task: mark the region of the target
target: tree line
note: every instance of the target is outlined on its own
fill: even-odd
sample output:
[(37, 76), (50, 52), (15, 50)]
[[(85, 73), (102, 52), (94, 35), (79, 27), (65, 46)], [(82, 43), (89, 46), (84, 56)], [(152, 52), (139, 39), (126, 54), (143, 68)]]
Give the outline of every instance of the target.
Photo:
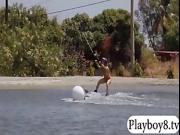
[[(76, 75), (82, 75), (83, 71), (87, 71), (89, 75), (92, 75), (97, 66), (92, 62), (98, 57), (107, 57), (111, 64), (111, 68), (114, 70), (118, 69), (120, 65), (129, 66), (131, 53), (130, 40), (130, 12), (120, 9), (109, 9), (105, 10), (100, 14), (92, 18), (85, 13), (81, 14), (78, 14), (71, 18), (65, 19), (62, 23), (58, 22), (57, 18), (49, 19), (46, 10), (39, 6), (35, 6), (29, 9), (20, 4), (15, 4), (9, 8), (9, 19), (8, 23), (4, 23), (4, 9), (0, 8), (0, 76), (53, 76)], [(144, 35), (139, 31), (141, 25), (136, 20), (135, 25), (135, 54), (137, 62), (141, 62), (142, 50), (144, 43)], [(168, 37), (165, 41), (170, 43), (174, 42), (173, 35), (177, 36), (177, 33), (172, 33), (168, 31), (166, 35)]]

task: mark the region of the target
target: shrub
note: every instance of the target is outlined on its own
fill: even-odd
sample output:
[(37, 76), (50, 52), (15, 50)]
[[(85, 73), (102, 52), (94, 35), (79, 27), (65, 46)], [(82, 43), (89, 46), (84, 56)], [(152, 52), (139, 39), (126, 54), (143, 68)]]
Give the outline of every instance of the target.
[(143, 76), (143, 72), (142, 68), (138, 62), (136, 62), (133, 68), (133, 76), (138, 77), (142, 77)]
[(154, 53), (153, 50), (151, 50), (147, 48), (142, 48), (141, 62), (140, 63), (143, 69), (155, 67), (154, 66), (159, 62), (158, 59)]
[(94, 68), (92, 63), (90, 63), (90, 65), (88, 69), (87, 74), (89, 76), (94, 76), (95, 74), (95, 68)]
[(124, 76), (125, 70), (125, 68), (121, 62), (120, 64), (116, 71), (116, 75), (119, 76)]

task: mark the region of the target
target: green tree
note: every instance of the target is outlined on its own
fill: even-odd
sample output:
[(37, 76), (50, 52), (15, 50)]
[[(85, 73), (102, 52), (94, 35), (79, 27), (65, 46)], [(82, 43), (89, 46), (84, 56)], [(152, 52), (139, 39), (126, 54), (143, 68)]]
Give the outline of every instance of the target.
[(93, 31), (93, 27), (94, 25), (92, 19), (86, 14), (78, 14), (71, 18), (65, 19), (62, 24), (62, 27), (65, 33), (65, 41), (67, 45), (68, 43), (67, 49), (79, 51), (85, 52), (88, 58), (89, 57), (93, 57), (93, 55), (89, 47), (94, 48), (99, 40), (100, 39), (96, 37), (102, 36), (97, 31)]
[[(10, 7), (9, 20), (8, 24), (4, 24), (4, 21), (0, 21), (0, 75), (19, 76), (48, 76), (71, 75), (80, 74), (85, 67), (89, 65), (94, 66), (89, 60), (96, 59), (91, 49), (98, 52), (100, 56), (108, 55), (111, 61), (113, 61), (113, 67), (116, 68), (116, 64), (122, 63), (124, 64), (129, 63), (130, 57), (130, 46), (129, 42), (130, 34), (130, 15), (127, 11), (118, 9), (119, 10), (113, 9), (105, 10), (100, 14), (91, 19), (87, 14), (78, 14), (71, 18), (65, 19), (62, 24), (59, 24), (56, 18), (49, 19), (45, 9), (39, 6), (35, 6), (29, 9), (26, 8), (21, 5), (16, 4)], [(139, 27), (136, 22), (135, 27), (136, 60), (140, 59), (141, 51), (141, 47), (143, 44), (143, 36), (139, 32)], [(104, 39), (108, 33), (109, 37), (113, 40), (107, 54), (104, 54), (102, 50)], [(0, 9), (0, 18), (4, 18), (4, 9)]]
[[(109, 56), (112, 62), (113, 69), (114, 68), (118, 68), (120, 63), (127, 64), (130, 62), (130, 56), (131, 51), (130, 42), (130, 13), (127, 11), (119, 9), (109, 9), (105, 10), (100, 14), (94, 17), (94, 23), (96, 30), (100, 30), (103, 34), (108, 34), (112, 39), (112, 43), (110, 48), (108, 52), (108, 54), (104, 54), (105, 56)], [(136, 21), (135, 26), (135, 37), (136, 55), (136, 59), (140, 59), (141, 51), (141, 46), (143, 45), (144, 41), (143, 35), (139, 33), (139, 27)], [(98, 26), (102, 25), (101, 26), (101, 27)]]
[(20, 5), (14, 4), (10, 9), (9, 20), (8, 24), (0, 23), (0, 47), (2, 48), (0, 51), (0, 75), (21, 76), (58, 76), (63, 69), (62, 62), (63, 47), (62, 44), (63, 32), (60, 25), (58, 24), (56, 19), (48, 20), (46, 10), (38, 6), (32, 7), (31, 9), (27, 9)]
[(165, 41), (166, 45), (165, 43), (165, 49), (171, 51), (179, 51), (179, 22), (172, 24), (171, 29), (166, 33), (165, 37)]

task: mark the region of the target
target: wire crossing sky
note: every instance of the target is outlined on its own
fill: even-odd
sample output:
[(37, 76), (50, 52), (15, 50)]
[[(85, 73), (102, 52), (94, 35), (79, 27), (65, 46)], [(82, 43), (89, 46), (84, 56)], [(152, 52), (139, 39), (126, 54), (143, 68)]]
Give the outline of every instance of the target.
[(73, 10), (77, 9), (91, 6), (103, 3), (111, 1), (112, 0), (106, 0), (102, 1), (89, 4), (76, 7), (66, 9), (62, 10), (60, 10), (48, 13), (49, 14), (54, 14), (67, 11), (72, 10)]
[[(112, 8), (117, 9), (119, 8), (124, 9), (130, 11), (130, 4), (131, 0), (91, 0), (9, 0), (9, 5), (13, 5), (14, 3), (23, 4), (24, 6), (29, 8), (35, 5), (40, 5), (45, 8), (46, 8), (47, 12), (51, 14), (48, 15), (51, 17), (55, 16), (61, 21), (66, 18), (72, 17), (78, 13), (86, 13), (91, 17), (92, 17), (102, 12), (103, 10)], [(134, 0), (134, 5), (135, 9), (138, 9), (138, 1), (140, 0)], [(5, 5), (5, 0), (0, 0), (0, 7), (4, 7)], [(57, 11), (58, 12), (57, 14), (53, 14)], [(73, 10), (69, 10), (72, 9), (73, 7)]]

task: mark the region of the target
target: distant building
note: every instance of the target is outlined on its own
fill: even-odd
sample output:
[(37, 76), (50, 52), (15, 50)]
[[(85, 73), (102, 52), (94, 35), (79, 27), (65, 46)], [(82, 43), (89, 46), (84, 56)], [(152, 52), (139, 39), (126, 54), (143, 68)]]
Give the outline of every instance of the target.
[(179, 59), (179, 52), (177, 51), (155, 51), (156, 56), (159, 56), (160, 60), (164, 61), (171, 60), (175, 60)]

